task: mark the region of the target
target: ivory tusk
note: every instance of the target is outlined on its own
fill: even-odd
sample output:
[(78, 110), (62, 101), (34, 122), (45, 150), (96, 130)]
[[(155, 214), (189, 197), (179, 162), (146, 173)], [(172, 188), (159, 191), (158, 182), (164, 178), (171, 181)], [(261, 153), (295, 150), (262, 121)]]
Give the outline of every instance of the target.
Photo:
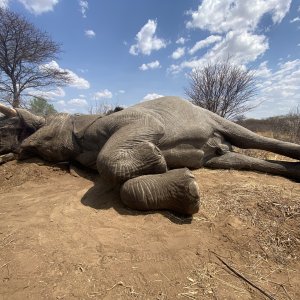
[(9, 117), (13, 117), (17, 116), (17, 113), (15, 109), (8, 107), (0, 103), (0, 112), (5, 115)]

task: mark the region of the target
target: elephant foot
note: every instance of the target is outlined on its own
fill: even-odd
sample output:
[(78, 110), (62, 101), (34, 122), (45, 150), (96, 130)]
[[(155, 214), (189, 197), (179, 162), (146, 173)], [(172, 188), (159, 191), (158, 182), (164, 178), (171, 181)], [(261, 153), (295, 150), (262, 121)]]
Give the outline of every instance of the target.
[(146, 175), (131, 179), (124, 183), (121, 189), (121, 199), (124, 204), (133, 209), (142, 210), (158, 210), (165, 209), (184, 214), (191, 215), (199, 211), (200, 199), (199, 188), (192, 173), (188, 169), (184, 168), (185, 169), (177, 169), (169, 171), (163, 174), (153, 175)]

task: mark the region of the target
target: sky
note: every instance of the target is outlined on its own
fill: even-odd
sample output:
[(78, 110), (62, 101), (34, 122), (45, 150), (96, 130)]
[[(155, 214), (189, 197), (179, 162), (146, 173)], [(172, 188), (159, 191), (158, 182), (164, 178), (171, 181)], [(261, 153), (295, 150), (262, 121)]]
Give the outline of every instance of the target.
[(39, 29), (48, 33), (54, 41), (60, 44), (62, 49), (58, 60), (47, 62), (53, 66), (69, 71), (73, 79), (72, 85), (61, 88), (55, 88), (44, 94), (58, 111), (74, 113), (88, 113), (90, 109), (101, 106), (128, 106), (161, 96), (173, 95), (187, 98), (185, 91), (189, 84), (188, 75), (193, 69), (215, 61), (230, 57), (232, 62), (256, 71), (258, 92), (251, 105), (256, 107), (245, 115), (249, 117), (260, 118), (285, 114), (300, 104), (300, 0), (127, 0), (0, 0), (0, 7), (5, 7), (24, 16)]

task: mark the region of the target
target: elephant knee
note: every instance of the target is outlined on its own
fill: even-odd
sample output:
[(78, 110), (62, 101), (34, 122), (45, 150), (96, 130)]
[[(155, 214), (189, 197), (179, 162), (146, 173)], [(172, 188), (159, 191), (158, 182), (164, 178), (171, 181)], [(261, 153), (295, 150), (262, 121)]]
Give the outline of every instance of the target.
[(158, 174), (166, 172), (167, 168), (166, 162), (159, 149), (153, 144), (149, 142), (140, 142), (131, 149), (126, 145), (122, 147), (109, 151), (100, 152), (97, 159), (97, 168), (100, 175), (104, 178), (117, 183), (122, 183), (128, 180), (142, 175), (151, 174)]

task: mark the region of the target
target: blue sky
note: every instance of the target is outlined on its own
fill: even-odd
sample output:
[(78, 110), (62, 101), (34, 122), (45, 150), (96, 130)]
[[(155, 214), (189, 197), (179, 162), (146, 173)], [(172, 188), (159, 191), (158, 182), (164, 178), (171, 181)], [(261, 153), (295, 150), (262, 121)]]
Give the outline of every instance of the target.
[(259, 93), (253, 103), (259, 105), (246, 116), (259, 118), (288, 113), (290, 109), (300, 104), (300, 0), (165, 0), (37, 0), (0, 0), (0, 6), (8, 8), (23, 15), (37, 27), (49, 33), (53, 40), (61, 44), (63, 50), (58, 60), (49, 63), (58, 68), (69, 70), (74, 80), (71, 86), (51, 90), (46, 95), (59, 111), (87, 113), (90, 107), (102, 104), (127, 106), (162, 95), (174, 95), (185, 97), (184, 88), (188, 86), (187, 74), (195, 67), (200, 67), (209, 61), (230, 57), (236, 63), (257, 70)]

